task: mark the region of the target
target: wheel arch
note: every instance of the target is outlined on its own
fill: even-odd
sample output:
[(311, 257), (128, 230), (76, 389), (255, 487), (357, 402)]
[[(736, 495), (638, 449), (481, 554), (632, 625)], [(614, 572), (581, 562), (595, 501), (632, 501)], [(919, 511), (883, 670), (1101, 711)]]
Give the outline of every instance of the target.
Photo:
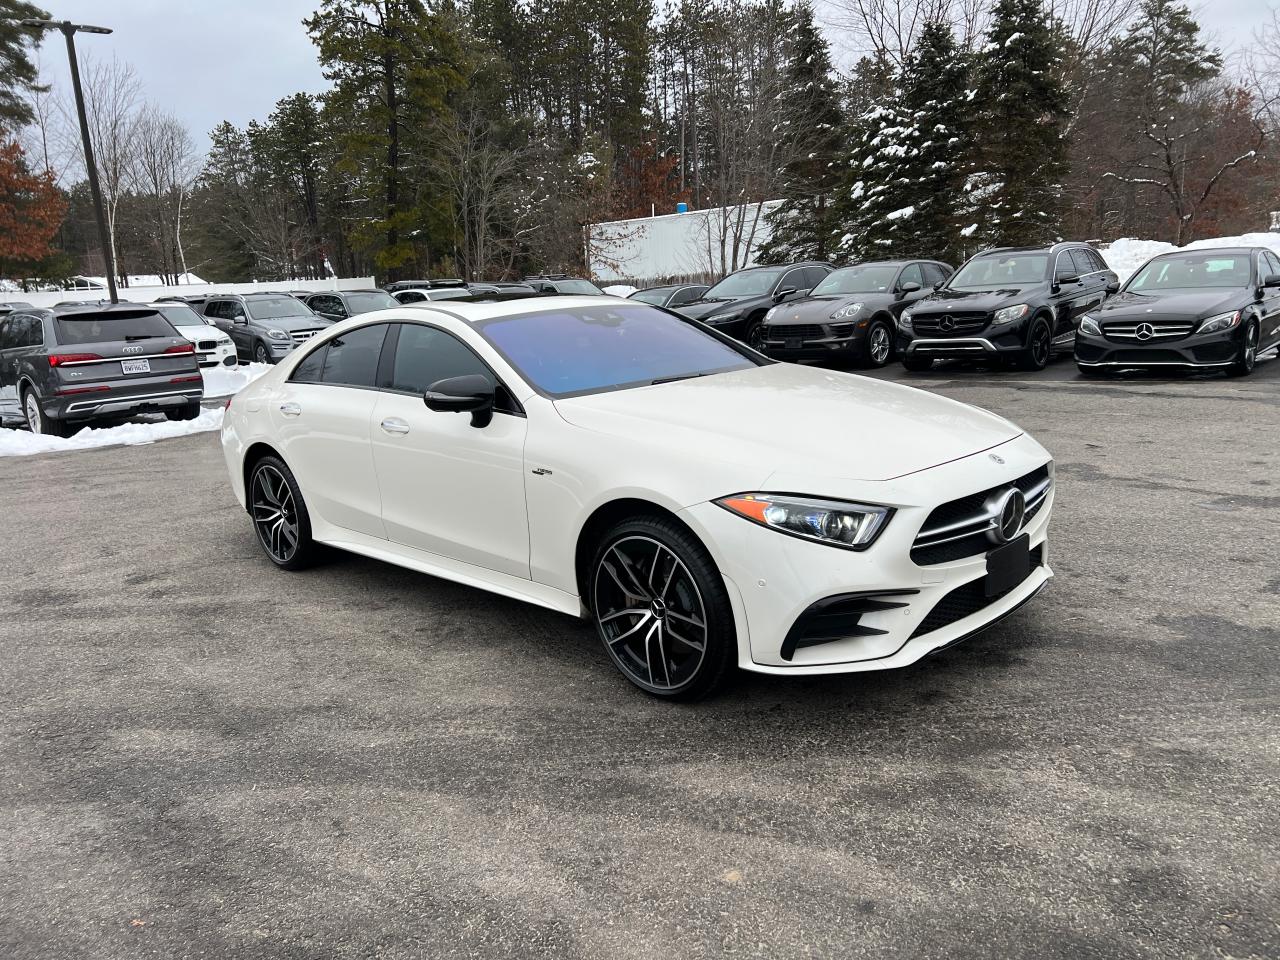
[(266, 456), (273, 456), (285, 463), (281, 453), (268, 443), (261, 441), (255, 441), (246, 451), (242, 463), (242, 480), (246, 494), (246, 511), (250, 509), (248, 505), (249, 498), (248, 493), (250, 485), (250, 476), (254, 467)]

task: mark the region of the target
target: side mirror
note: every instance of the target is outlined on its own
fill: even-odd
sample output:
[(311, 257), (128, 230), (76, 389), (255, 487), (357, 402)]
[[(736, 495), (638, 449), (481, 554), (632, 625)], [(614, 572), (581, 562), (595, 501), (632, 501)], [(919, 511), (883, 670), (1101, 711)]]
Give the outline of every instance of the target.
[(247, 325), (247, 318), (244, 314), (240, 314), (232, 317), (232, 323), (235, 325)]
[(472, 414), (471, 425), (481, 429), (491, 423), (495, 402), (495, 387), (487, 377), (474, 374), (440, 380), (430, 385), (423, 398), (426, 406), (435, 412), (468, 412)]
[(1263, 285), (1264, 288), (1275, 288), (1280, 287), (1280, 274), (1270, 274), (1264, 278)]
[(905, 294), (909, 294), (918, 291), (922, 289), (921, 284), (914, 281), (909, 281), (902, 284), (900, 288), (900, 293)]
[(781, 301), (797, 293), (796, 287), (786, 287), (778, 289), (774, 296), (775, 301)]
[[(1106, 292), (1108, 296), (1114, 295), (1120, 291), (1120, 283), (1117, 281), (1110, 281), (1106, 287)], [(1280, 278), (1276, 279), (1280, 280)]]

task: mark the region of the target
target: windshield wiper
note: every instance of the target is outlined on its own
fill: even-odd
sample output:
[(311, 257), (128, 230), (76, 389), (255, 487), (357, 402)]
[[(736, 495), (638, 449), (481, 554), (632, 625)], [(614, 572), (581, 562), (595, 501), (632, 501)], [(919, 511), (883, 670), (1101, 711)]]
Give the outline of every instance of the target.
[(695, 373), (690, 373), (655, 379), (651, 381), (649, 385), (657, 385), (705, 376), (706, 373), (699, 372)]

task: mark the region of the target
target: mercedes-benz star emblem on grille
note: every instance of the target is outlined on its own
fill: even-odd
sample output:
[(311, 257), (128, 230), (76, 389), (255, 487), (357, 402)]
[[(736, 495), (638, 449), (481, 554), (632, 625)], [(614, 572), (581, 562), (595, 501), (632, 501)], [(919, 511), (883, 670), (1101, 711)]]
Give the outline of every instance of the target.
[(135, 346), (127, 346), (123, 348), (123, 352), (129, 354), (135, 354), (142, 353), (146, 347), (139, 345)]
[(955, 320), (949, 315), (944, 315), (939, 322), (939, 329), (946, 331), (952, 331), (955, 327)]
[(986, 531), (988, 539), (997, 544), (1007, 543), (1015, 537), (1022, 526), (1025, 514), (1026, 504), (1025, 497), (1020, 489), (1014, 487), (992, 493), (986, 504), (988, 514), (992, 516), (994, 521), (993, 526)]
[(1155, 336), (1155, 330), (1153, 325), (1148, 322), (1142, 322), (1136, 328), (1135, 335), (1138, 340), (1147, 340)]

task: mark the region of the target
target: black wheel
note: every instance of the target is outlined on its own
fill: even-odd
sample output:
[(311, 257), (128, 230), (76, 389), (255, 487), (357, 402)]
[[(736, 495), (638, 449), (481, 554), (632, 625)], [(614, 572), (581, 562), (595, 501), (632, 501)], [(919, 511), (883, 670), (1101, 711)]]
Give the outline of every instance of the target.
[(201, 406), (199, 402), (186, 404), (182, 407), (165, 411), (166, 418), (171, 421), (188, 421), (196, 419), (199, 415), (201, 410)]
[(688, 531), (667, 519), (643, 517), (619, 523), (603, 539), (591, 567), (590, 593), (591, 607), (598, 633), (608, 655), (627, 679), (651, 695), (672, 700), (693, 700), (709, 695), (724, 682), (736, 653), (736, 631), (729, 599), (721, 578), (706, 550)]
[(1252, 373), (1256, 364), (1259, 335), (1257, 323), (1250, 320), (1244, 334), (1244, 338), (1237, 356), (1227, 371), (1229, 376), (1246, 376)]
[(864, 338), (861, 361), (864, 366), (871, 368), (880, 368), (886, 365), (893, 355), (893, 329), (884, 319), (873, 320)]
[(273, 563), (286, 570), (300, 570), (315, 561), (319, 548), (312, 539), (308, 513), (297, 483), (288, 467), (278, 458), (268, 455), (254, 465), (247, 491), (251, 516), (259, 542)]
[(904, 356), (902, 360), (903, 365), (906, 370), (912, 372), (925, 372), (931, 370), (934, 364), (934, 359), (911, 356)]
[(1028, 338), (1027, 345), (1017, 357), (1016, 364), (1020, 369), (1036, 371), (1043, 370), (1048, 365), (1052, 352), (1052, 333), (1048, 323), (1042, 318), (1036, 318), (1033, 322)]
[(766, 348), (765, 339), (766, 329), (764, 323), (758, 318), (749, 322), (744, 338), (744, 341), (752, 348), (761, 353), (766, 353)]
[(264, 343), (260, 341), (256, 341), (254, 346), (253, 357), (254, 361), (259, 363), (268, 364), (272, 362), (270, 353)]
[(26, 423), (31, 433), (38, 435), (46, 435), (58, 437), (68, 437), (73, 432), (65, 421), (48, 417), (42, 409), (39, 398), (34, 389), (29, 387), (24, 390), (23, 397), (23, 410)]

